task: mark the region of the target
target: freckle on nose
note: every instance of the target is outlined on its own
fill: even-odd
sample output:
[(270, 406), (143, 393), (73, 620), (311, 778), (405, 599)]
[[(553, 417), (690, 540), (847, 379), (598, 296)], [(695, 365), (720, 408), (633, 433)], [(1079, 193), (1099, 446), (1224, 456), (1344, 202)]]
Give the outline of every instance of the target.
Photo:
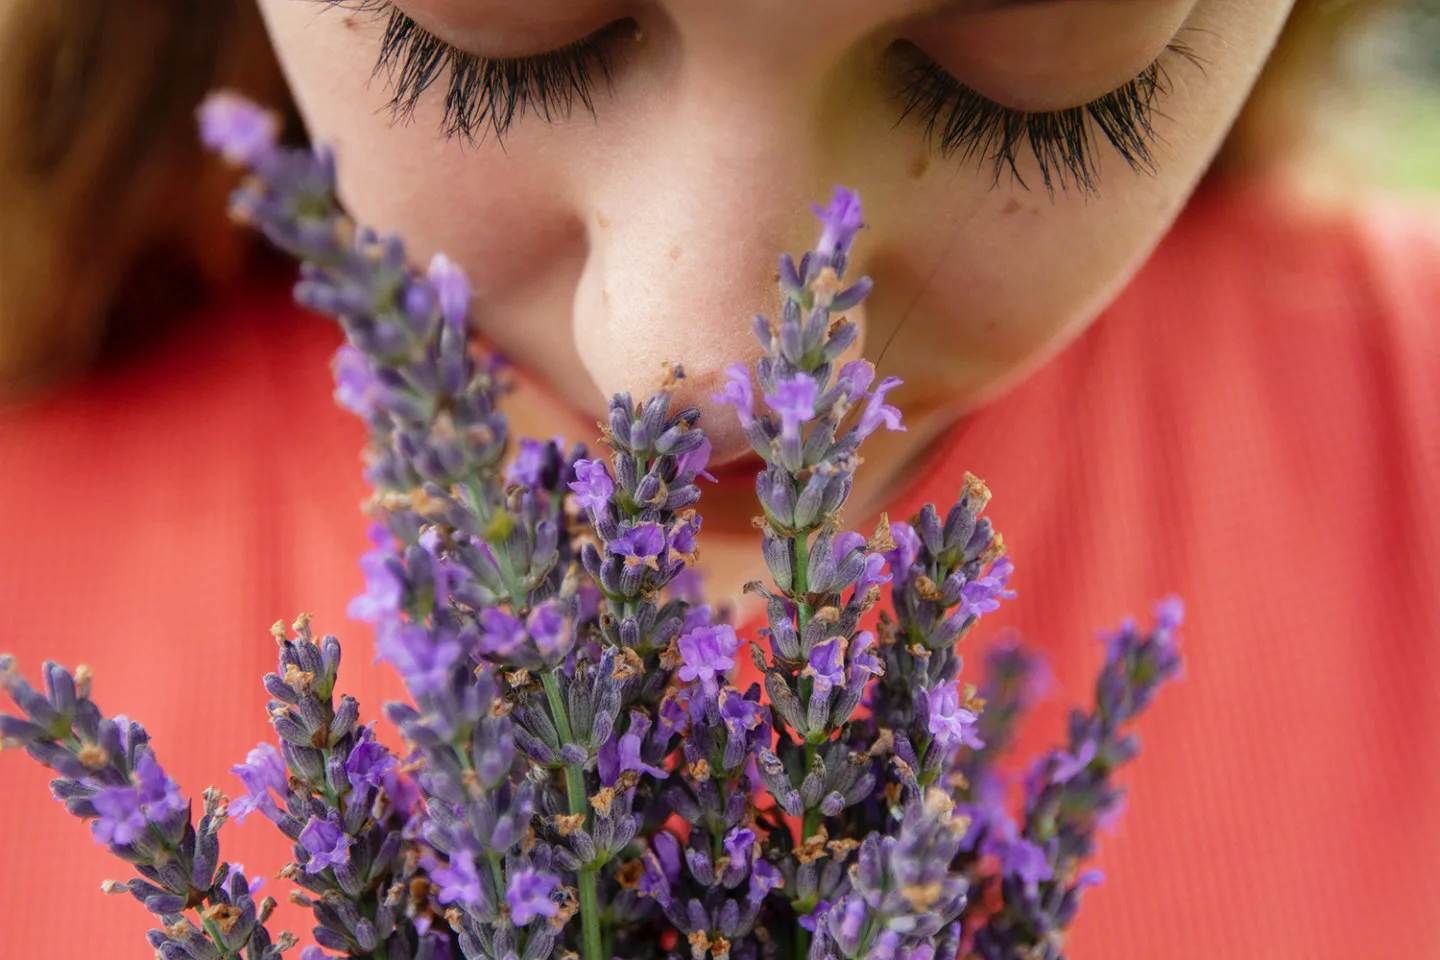
[(600, 229), (608, 229), (611, 224), (610, 218), (602, 211), (596, 210), (596, 223)]

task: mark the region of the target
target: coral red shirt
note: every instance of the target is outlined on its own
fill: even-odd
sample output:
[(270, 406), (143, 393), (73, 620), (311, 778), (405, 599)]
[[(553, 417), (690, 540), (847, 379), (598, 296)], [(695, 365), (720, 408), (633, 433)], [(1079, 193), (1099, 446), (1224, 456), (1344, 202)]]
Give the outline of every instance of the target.
[[(1102, 652), (1093, 635), (1172, 589), (1187, 599), (1186, 678), (1165, 691), (1141, 727), (1146, 751), (1127, 775), (1131, 808), (1099, 855), (1108, 881), (1090, 895), (1069, 943), (1074, 960), (1294, 960), (1440, 956), (1440, 222), (1390, 210), (1323, 218), (1301, 216), (1266, 190), (1201, 194), (1119, 300), (1077, 340), (1027, 381), (957, 424), (890, 515), (903, 516), (927, 499), (951, 503), (968, 468), (995, 491), (989, 511), (1011, 548), (1019, 596), (967, 640), (975, 650), (1009, 627), (1048, 655), (1059, 691), (1025, 729), (1029, 750), (1059, 736), (1063, 704), (1083, 698)], [(351, 638), (344, 680), (370, 716), (400, 689), (387, 667), (372, 664), (369, 630), (344, 618), (345, 602), (361, 588), (361, 426), (333, 405), (327, 360), (339, 337), (329, 322), (296, 311), (273, 289), (219, 305), (161, 348), (30, 409), (0, 415), (0, 640), (33, 679), (42, 657), (92, 666), (98, 703), (146, 722), (166, 768), (193, 794), (211, 782), (236, 790), (227, 768), (267, 734), (259, 676), (274, 664), (268, 624), (306, 609), (321, 628)], [(70, 960), (148, 956), (144, 908), (127, 897), (102, 897), (99, 880), (126, 874), (48, 794), (46, 774), (23, 756), (0, 756), (0, 956)], [(256, 868), (283, 863), (285, 847), (260, 817), (227, 831), (226, 854)], [(281, 908), (286, 927), (307, 933), (304, 916)]]

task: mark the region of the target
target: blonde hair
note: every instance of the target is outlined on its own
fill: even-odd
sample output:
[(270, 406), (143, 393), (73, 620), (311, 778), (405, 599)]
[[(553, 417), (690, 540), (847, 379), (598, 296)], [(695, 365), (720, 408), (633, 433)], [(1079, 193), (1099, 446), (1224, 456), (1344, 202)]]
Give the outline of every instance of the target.
[[(11, 0), (0, 26), (0, 194), (8, 198), (0, 224), (0, 398), (19, 397), (130, 344), (246, 270), (254, 245), (226, 223), (223, 210), (229, 175), (197, 148), (192, 111), (205, 92), (218, 86), (239, 88), (266, 102), (283, 103), (287, 96), (255, 6), (248, 0)], [(1238, 175), (1284, 159), (1302, 139), (1298, 125), (1307, 97), (1336, 55), (1340, 39), (1372, 1), (1298, 0), (1282, 40), (1215, 167), (1216, 175)]]

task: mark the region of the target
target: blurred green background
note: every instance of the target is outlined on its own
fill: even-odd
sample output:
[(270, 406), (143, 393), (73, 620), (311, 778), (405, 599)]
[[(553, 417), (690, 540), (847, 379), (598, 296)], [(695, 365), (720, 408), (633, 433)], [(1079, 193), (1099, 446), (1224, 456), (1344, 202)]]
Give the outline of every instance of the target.
[(1320, 116), (1322, 147), (1334, 150), (1339, 162), (1366, 182), (1387, 190), (1440, 192), (1440, 0), (1412, 0), (1385, 13), (1349, 47), (1342, 67), (1345, 95), (1339, 100), (1339, 117)]

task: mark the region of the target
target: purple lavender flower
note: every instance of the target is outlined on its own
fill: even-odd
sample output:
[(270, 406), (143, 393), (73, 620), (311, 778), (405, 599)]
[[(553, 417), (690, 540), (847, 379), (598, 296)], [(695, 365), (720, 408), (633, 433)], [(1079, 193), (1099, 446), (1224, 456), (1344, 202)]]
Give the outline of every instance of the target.
[(559, 912), (559, 905), (551, 897), (560, 884), (559, 878), (548, 872), (529, 867), (514, 873), (509, 880), (506, 892), (506, 900), (510, 910), (512, 922), (518, 926), (525, 926), (538, 917), (551, 918)]
[(724, 623), (712, 626), (702, 626), (687, 632), (679, 638), (678, 647), (682, 662), (677, 674), (678, 678), (686, 682), (699, 681), (707, 693), (716, 693), (718, 681), (736, 664), (734, 658), (739, 642), (732, 627)]
[(632, 771), (663, 780), (669, 777), (668, 771), (645, 762), (641, 754), (646, 737), (652, 725), (649, 715), (633, 709), (630, 713), (630, 725), (624, 734), (611, 739), (601, 750), (598, 759), (602, 783), (613, 785), (621, 772)]
[(606, 543), (608, 552), (623, 558), (626, 568), (646, 567), (652, 569), (658, 569), (658, 556), (666, 549), (667, 539), (664, 529), (659, 524), (646, 522), (638, 524), (625, 530), (618, 536)]
[(238, 165), (251, 165), (258, 162), (275, 148), (279, 132), (279, 118), (274, 112), (265, 110), (243, 97), (229, 92), (215, 92), (206, 97), (199, 110), (201, 140), (208, 147), (221, 153), (228, 162)]
[(708, 438), (704, 438), (699, 445), (683, 454), (677, 460), (676, 471), (680, 476), (691, 472), (698, 477), (702, 477), (712, 482), (716, 482), (716, 478), (705, 470), (712, 453), (712, 445)]
[(546, 462), (546, 455), (550, 445), (541, 441), (525, 438), (520, 441), (519, 449), (515, 457), (506, 469), (505, 476), (507, 481), (524, 485), (532, 488), (539, 485)]
[(732, 867), (738, 864), (748, 865), (757, 841), (757, 837), (753, 830), (746, 827), (735, 827), (726, 834), (722, 843), (723, 848), (730, 859)]
[(719, 690), (719, 708), (721, 720), (732, 737), (741, 737), (760, 726), (765, 716), (765, 708), (759, 703), (742, 695), (739, 691), (728, 686)]
[(914, 564), (922, 549), (922, 543), (913, 526), (903, 522), (892, 522), (889, 529), (891, 537), (895, 543), (895, 549), (885, 554), (892, 573), (902, 578), (907, 578), (910, 568)]
[(1045, 851), (1035, 844), (1023, 838), (1018, 838), (1004, 844), (1000, 856), (1004, 872), (1020, 881), (1028, 892), (1033, 896), (1040, 882), (1052, 879), (1053, 869), (1046, 856)]
[(176, 783), (166, 775), (150, 751), (146, 750), (140, 756), (135, 770), (139, 796), (147, 820), (158, 825), (188, 811), (188, 806)]
[(580, 507), (603, 514), (614, 491), (614, 484), (603, 461), (586, 459), (575, 460), (574, 467), (576, 479), (568, 484), (569, 489), (576, 495), (576, 501)]
[(458, 333), (464, 333), (471, 294), (470, 284), (461, 268), (443, 254), (438, 253), (432, 258), (428, 271), (428, 278), (434, 289), (444, 321)]
[(1161, 600), (1155, 607), (1154, 614), (1157, 627), (1168, 631), (1176, 631), (1184, 622), (1184, 603), (1180, 597), (1172, 595)]
[(901, 380), (892, 376), (883, 379), (870, 395), (857, 426), (858, 435), (862, 438), (867, 437), (882, 425), (891, 431), (905, 431), (899, 409), (884, 402), (885, 394), (901, 384)]
[(261, 743), (249, 751), (244, 762), (231, 767), (231, 772), (237, 775), (245, 786), (246, 794), (230, 802), (229, 811), (235, 822), (242, 822), (252, 812), (258, 810), (272, 820), (278, 819), (280, 810), (273, 793), (283, 798), (287, 789), (287, 775), (284, 763), (277, 749), (269, 743)]
[(943, 750), (963, 745), (976, 748), (983, 746), (975, 732), (978, 715), (962, 706), (959, 691), (954, 682), (944, 682), (926, 691), (924, 699), (927, 705), (927, 729)]
[(814, 677), (817, 690), (828, 690), (844, 682), (845, 672), (845, 655), (846, 643), (843, 637), (836, 636), (813, 647), (807, 661), (807, 665), (802, 674)]
[(369, 419), (375, 412), (379, 403), (383, 401), (384, 389), (369, 362), (363, 353), (351, 345), (345, 344), (336, 351), (332, 363), (332, 367), (336, 384), (334, 398), (339, 405), (365, 419)]
[(988, 574), (967, 582), (961, 589), (961, 610), (964, 615), (979, 617), (985, 613), (998, 609), (1000, 599), (1011, 599), (1016, 595), (1015, 591), (1006, 589), (1006, 584), (1014, 568), (1009, 558), (1001, 556), (992, 566)]
[(441, 904), (447, 905), (456, 903), (471, 907), (478, 907), (484, 903), (483, 882), (477, 868), (475, 856), (466, 850), (457, 850), (451, 853), (448, 863), (442, 864), (433, 857), (427, 858), (425, 864), (429, 878), (438, 888), (437, 898)]
[(417, 696), (438, 692), (449, 680), (452, 667), (457, 663), (461, 655), (460, 644), (443, 629), (434, 636), (423, 625), (392, 620), (381, 621), (377, 636), (377, 646), (380, 658), (389, 662), (399, 671), (412, 693)]
[(765, 402), (781, 419), (782, 426), (781, 431), (782, 438), (797, 439), (801, 424), (811, 421), (815, 416), (815, 403), (818, 393), (814, 378), (804, 373), (799, 373), (776, 383), (775, 392), (764, 395)]
[(345, 759), (346, 776), (352, 788), (358, 792), (368, 787), (378, 788), (383, 785), (387, 774), (396, 767), (396, 759), (385, 746), (374, 740), (373, 730), (366, 726)]
[(726, 378), (724, 389), (719, 393), (712, 396), (712, 403), (733, 406), (743, 429), (748, 429), (754, 422), (754, 393), (749, 370), (744, 364), (734, 363), (727, 366), (725, 370)]
[(299, 843), (310, 855), (305, 865), (305, 873), (310, 874), (318, 873), (329, 867), (342, 867), (349, 863), (349, 850), (353, 843), (337, 820), (312, 816), (300, 833)]
[(827, 257), (837, 252), (843, 254), (848, 252), (858, 231), (864, 226), (862, 206), (857, 193), (841, 186), (837, 186), (828, 205), (824, 207), (813, 203), (812, 210), (820, 219), (823, 227), (821, 235), (816, 244), (816, 250)]
[(371, 527), (370, 538), (377, 546), (361, 556), (360, 565), (366, 581), (366, 591), (352, 600), (347, 609), (348, 615), (354, 619), (371, 622), (378, 622), (397, 613), (403, 601), (404, 584), (394, 567), (395, 560), (393, 540), (383, 525), (376, 524)]
[(526, 618), (526, 630), (542, 657), (549, 659), (562, 655), (568, 650), (570, 643), (570, 625), (558, 602), (548, 601), (537, 605)]
[(145, 834), (148, 824), (142, 808), (139, 793), (134, 787), (104, 787), (93, 796), (92, 802), (98, 815), (91, 825), (93, 835), (98, 842), (109, 845), (128, 845)]
[(752, 865), (749, 890), (747, 896), (748, 903), (759, 904), (773, 890), (784, 886), (784, 877), (780, 870), (773, 864), (761, 857), (757, 857)]
[(863, 599), (872, 588), (878, 588), (892, 581), (892, 575), (886, 570), (886, 559), (884, 555), (879, 553), (870, 553), (866, 555), (864, 567), (855, 585), (855, 596)]
[(698, 548), (697, 539), (702, 520), (698, 513), (691, 513), (675, 524), (669, 533), (668, 544), (671, 550), (678, 554), (686, 556), (693, 556)]
[(525, 627), (519, 620), (497, 607), (490, 607), (481, 611), (479, 619), (481, 629), (479, 648), (483, 653), (503, 658), (513, 653), (524, 644), (526, 637)]

